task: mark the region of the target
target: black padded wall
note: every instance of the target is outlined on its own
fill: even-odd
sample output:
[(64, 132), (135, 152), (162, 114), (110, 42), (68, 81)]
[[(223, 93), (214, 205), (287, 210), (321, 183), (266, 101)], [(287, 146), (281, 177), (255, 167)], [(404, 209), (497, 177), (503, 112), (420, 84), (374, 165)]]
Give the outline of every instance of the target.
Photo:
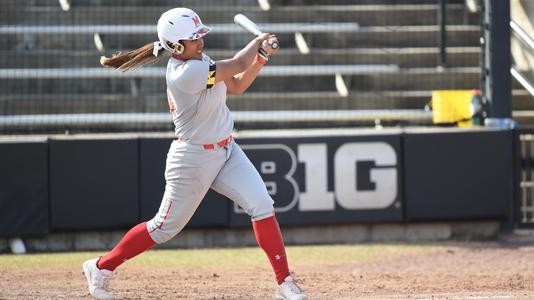
[(0, 237), (9, 237), (16, 236), (20, 237), (44, 235), (49, 232), (49, 209), (48, 186), (48, 146), (46, 140), (36, 142), (10, 142), (0, 143)]
[(139, 216), (138, 139), (85, 140), (50, 140), (50, 190), (51, 212), (51, 226), (53, 230), (104, 229), (114, 229), (125, 228), (138, 222)]
[(448, 132), (439, 132), (414, 131), (404, 134), (404, 178), (406, 209), (406, 221), (433, 220), (452, 220), (486, 218), (505, 218), (508, 214), (508, 205), (513, 198), (513, 131), (460, 131)]

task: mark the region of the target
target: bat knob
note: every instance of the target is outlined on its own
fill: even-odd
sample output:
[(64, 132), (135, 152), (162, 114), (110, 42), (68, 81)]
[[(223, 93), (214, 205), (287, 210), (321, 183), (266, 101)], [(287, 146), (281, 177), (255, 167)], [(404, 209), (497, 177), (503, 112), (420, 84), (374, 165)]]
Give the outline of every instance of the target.
[(279, 45), (278, 46), (278, 42), (274, 42), (270, 44), (271, 48), (273, 49), (277, 49)]

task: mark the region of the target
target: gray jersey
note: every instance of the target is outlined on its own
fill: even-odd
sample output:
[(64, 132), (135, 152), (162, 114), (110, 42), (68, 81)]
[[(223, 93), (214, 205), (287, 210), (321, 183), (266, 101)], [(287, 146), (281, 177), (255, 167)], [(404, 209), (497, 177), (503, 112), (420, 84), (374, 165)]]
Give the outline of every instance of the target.
[(203, 55), (203, 60), (191, 60), (183, 61), (173, 58), (169, 60), (166, 73), (167, 93), (170, 108), (175, 126), (176, 135), (183, 140), (192, 144), (211, 144), (227, 138), (233, 130), (233, 121), (229, 110), (226, 104), (226, 84), (222, 81), (215, 84), (216, 65), (207, 55)]

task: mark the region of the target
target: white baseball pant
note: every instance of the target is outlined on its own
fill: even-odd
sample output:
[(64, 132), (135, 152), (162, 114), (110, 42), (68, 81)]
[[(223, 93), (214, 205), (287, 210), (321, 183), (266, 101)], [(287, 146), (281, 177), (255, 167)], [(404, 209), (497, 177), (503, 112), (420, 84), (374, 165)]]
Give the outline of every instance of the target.
[(219, 193), (231, 199), (247, 212), (253, 220), (260, 220), (274, 215), (273, 200), (269, 195), (262, 179), (258, 172), (239, 146), (232, 138), (231, 143), (224, 147), (216, 146), (212, 149), (206, 149), (201, 145), (195, 145), (176, 140), (172, 142), (167, 156), (165, 176), (166, 180), (166, 186), (163, 198), (158, 213), (147, 224), (148, 231), (153, 240), (159, 244), (169, 240), (181, 231), (191, 218), (210, 187)]

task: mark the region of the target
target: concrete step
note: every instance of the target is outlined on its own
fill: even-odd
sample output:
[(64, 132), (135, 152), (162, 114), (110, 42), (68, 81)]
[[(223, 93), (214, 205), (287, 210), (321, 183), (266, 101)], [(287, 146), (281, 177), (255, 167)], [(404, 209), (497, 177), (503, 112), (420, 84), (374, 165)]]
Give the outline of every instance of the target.
[[(342, 97), (336, 92), (304, 92), (282, 93), (248, 93), (238, 96), (230, 96), (228, 100), (228, 106), (233, 110), (297, 110), (310, 109), (314, 110), (347, 109), (422, 109), (431, 101), (432, 95), (432, 91), (428, 90), (420, 90), (414, 91), (399, 90), (395, 91), (372, 91), (370, 92), (352, 91), (348, 97)], [(534, 110), (534, 98), (527, 91), (519, 89), (514, 89), (513, 92), (512, 102), (513, 110)]]
[(521, 88), (517, 87), (512, 90), (512, 104), (513, 110), (534, 110), (534, 96), (533, 96), (527, 91)]
[(231, 110), (238, 111), (246, 111), (295, 110), (342, 110), (346, 109), (350, 110), (355, 109), (423, 109), (430, 98), (431, 91), (352, 91), (350, 95), (346, 97), (342, 97), (335, 91), (319, 92), (263, 93), (246, 93), (242, 95), (229, 97), (228, 101), (228, 105)]
[[(373, 109), (422, 109), (430, 102), (432, 90), (420, 90), (418, 91), (388, 91), (366, 92), (354, 91), (347, 97), (341, 97), (336, 91), (312, 92), (248, 92), (238, 96), (230, 94), (226, 103), (232, 111), (261, 111), (284, 110), (318, 110)], [(168, 106), (164, 92), (143, 95), (119, 94), (28, 94), (0, 95), (0, 111), (5, 115), (44, 114), (83, 113), (105, 113), (168, 112)], [(534, 98), (522, 90), (515, 89), (513, 93), (513, 111), (519, 111), (534, 110)]]
[[(357, 5), (384, 4), (393, 5), (416, 4), (434, 4), (437, 2), (434, 0), (315, 0), (311, 1), (307, 0), (270, 0), (274, 5), (304, 5), (312, 3), (316, 5), (326, 5), (331, 4), (342, 5), (359, 4)], [(448, 0), (447, 3), (454, 4), (464, 3), (464, 0)]]
[[(347, 75), (343, 76), (349, 90), (369, 91), (449, 89), (471, 89), (479, 86), (480, 76), (480, 70), (477, 66), (468, 68), (449, 68), (440, 73), (434, 68), (419, 68), (401, 69), (397, 72), (385, 73), (376, 73), (356, 75)], [(3, 86), (2, 94), (12, 93), (16, 94), (22, 91), (31, 91), (41, 93), (129, 93), (133, 87), (145, 93), (153, 93), (165, 90), (165, 83), (162, 77), (138, 78), (102, 78), (72, 79), (68, 78), (60, 80), (54, 79), (5, 79), (1, 82)], [(335, 90), (335, 79), (333, 75), (326, 76), (260, 76), (248, 90), (258, 92), (291, 91), (320, 91)]]
[[(429, 100), (430, 91), (416, 91), (412, 92), (400, 91), (391, 91), (389, 92), (368, 92), (354, 93), (348, 97), (341, 97), (335, 92), (254, 93), (246, 93), (240, 96), (230, 95), (228, 99), (228, 107), (234, 111), (260, 111), (283, 110), (331, 110), (354, 109), (422, 109)], [(104, 94), (84, 95), (72, 94), (12, 95), (9, 101), (0, 101), (0, 110), (7, 115), (36, 114), (87, 113), (168, 112), (168, 106), (164, 93), (138, 96), (133, 96), (129, 94)]]
[(527, 126), (532, 127), (534, 124), (534, 110), (530, 110), (532, 111), (528, 111), (516, 113), (515, 114), (513, 118), (516, 123), (517, 121), (518, 126)]
[[(434, 68), (420, 68), (402, 69), (398, 72), (392, 73), (381, 73), (361, 75), (343, 76), (345, 82), (349, 90), (366, 91), (414, 90), (453, 89), (471, 89), (479, 85), (480, 76), (478, 67), (471, 68), (449, 68), (443, 72), (439, 72)], [(335, 76), (304, 77), (271, 77), (259, 78), (249, 90), (254, 91), (309, 91), (311, 87), (322, 90), (335, 90)]]
[[(439, 50), (435, 48), (362, 48), (358, 49), (313, 49), (309, 55), (303, 55), (296, 49), (282, 49), (269, 61), (269, 65), (312, 65), (345, 64), (395, 64), (402, 68), (435, 67), (438, 61)], [(0, 68), (43, 68), (98, 67), (100, 54), (96, 49), (80, 50), (75, 51), (58, 49), (54, 50), (10, 51), (0, 51)], [(449, 67), (475, 67), (479, 65), (480, 47), (448, 47), (447, 52), (447, 61)], [(208, 53), (213, 60), (225, 59), (233, 56), (237, 52), (234, 50), (213, 50)], [(155, 66), (165, 67), (167, 60), (163, 57)], [(119, 52), (109, 50), (109, 54)]]
[[(305, 10), (300, 6), (277, 6), (268, 11), (263, 11), (257, 6), (236, 7), (232, 6), (204, 6), (192, 7), (201, 17), (204, 23), (208, 24), (227, 23), (232, 21), (235, 14), (241, 13), (258, 23), (282, 23), (287, 22), (296, 23), (309, 22), (313, 23), (322, 22), (356, 22), (362, 26), (430, 25), (436, 25), (438, 5), (434, 3), (425, 5), (418, 4), (404, 5), (308, 5)], [(152, 6), (147, 7), (131, 6), (73, 6), (69, 12), (63, 12), (59, 6), (42, 7), (30, 6), (7, 7), (1, 14), (0, 24), (33, 25), (61, 25), (106, 24), (113, 25), (142, 24), (155, 25), (160, 15), (170, 7)], [(468, 24), (475, 25), (479, 24), (479, 15), (467, 13), (464, 5), (459, 4), (447, 5), (447, 12), (446, 19), (448, 24)]]
[[(382, 4), (394, 5), (417, 4), (435, 4), (436, 0), (312, 0), (269, 0), (271, 7), (301, 5), (299, 6), (312, 5), (359, 5)], [(195, 0), (183, 0), (178, 2), (174, 0), (115, 0), (111, 1), (107, 0), (68, 0), (72, 7), (95, 6), (131, 6), (148, 7), (152, 6), (185, 7), (190, 7), (199, 6), (199, 1)], [(55, 7), (59, 5), (57, 0), (27, 0), (23, 1), (17, 0), (3, 0), (3, 5), (10, 6), (28, 6)], [(258, 6), (257, 0), (204, 0), (200, 2), (202, 6), (214, 6), (218, 5), (225, 6)], [(461, 4), (465, 0), (448, 0), (447, 3), (454, 4)]]
[[(317, 48), (340, 49), (364, 47), (369, 48), (437, 47), (437, 34), (439, 30), (437, 26), (377, 26), (375, 27), (362, 27), (358, 30), (353, 32), (329, 33), (307, 33), (303, 35), (311, 49)], [(0, 45), (0, 50), (66, 49), (75, 50), (84, 50), (94, 47), (94, 34), (1, 34), (0, 39), (4, 41)], [(448, 25), (447, 30), (447, 46), (454, 47), (479, 47), (480, 27), (475, 25)], [(135, 49), (158, 39), (154, 31), (154, 34), (113, 34), (101, 35), (104, 46), (109, 49)], [(206, 49), (239, 49), (246, 45), (251, 39), (251, 35), (246, 33), (238, 34), (218, 34), (214, 32), (204, 38)], [(296, 48), (294, 34), (284, 33), (278, 35), (282, 48)]]
[[(356, 93), (348, 97), (341, 97), (335, 92), (254, 93), (246, 93), (240, 96), (230, 95), (228, 99), (228, 106), (234, 111), (244, 111), (297, 110), (308, 109), (315, 110), (360, 109), (423, 108), (426, 103), (428, 97), (422, 96), (417, 92), (410, 96), (408, 92), (393, 91), (385, 93), (366, 92)], [(8, 100), (0, 100), (0, 111), (7, 115), (34, 114), (88, 113), (152, 112), (168, 112), (168, 105), (164, 93), (134, 96), (130, 94), (71, 94), (11, 95)]]
[[(111, 0), (113, 1), (105, 0), (68, 0), (71, 8), (75, 7), (92, 6), (100, 6), (104, 7), (109, 6), (135, 6), (144, 7), (157, 6), (180, 7), (191, 7), (198, 5), (199, 1), (195, 0), (183, 0), (179, 1), (173, 0)], [(48, 7), (59, 7), (59, 3), (58, 0), (27, 0), (23, 1), (13, 0), (3, 0), (3, 5), (10, 6), (25, 6)], [(259, 3), (255, 0), (202, 0), (201, 3), (206, 6), (222, 5), (233, 6), (257, 6)], [(343, 0), (333, 0), (331, 4), (342, 4)], [(403, 1), (414, 1), (412, 0), (400, 0)]]
[(9, 95), (0, 95), (0, 112), (4, 115), (43, 114), (87, 113), (118, 113), (120, 112), (127, 113), (144, 111), (143, 106), (144, 99), (127, 94), (30, 94), (13, 94)]

